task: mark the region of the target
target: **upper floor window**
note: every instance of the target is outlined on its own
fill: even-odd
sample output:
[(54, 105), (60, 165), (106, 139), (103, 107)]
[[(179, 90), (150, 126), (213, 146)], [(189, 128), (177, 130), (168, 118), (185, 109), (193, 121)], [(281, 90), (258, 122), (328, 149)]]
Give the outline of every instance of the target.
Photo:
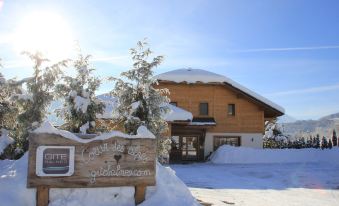
[(228, 115), (231, 116), (235, 116), (235, 104), (228, 104)]
[(208, 115), (208, 103), (200, 103), (199, 107), (200, 115)]
[(178, 103), (176, 102), (170, 102), (170, 104), (177, 107)]

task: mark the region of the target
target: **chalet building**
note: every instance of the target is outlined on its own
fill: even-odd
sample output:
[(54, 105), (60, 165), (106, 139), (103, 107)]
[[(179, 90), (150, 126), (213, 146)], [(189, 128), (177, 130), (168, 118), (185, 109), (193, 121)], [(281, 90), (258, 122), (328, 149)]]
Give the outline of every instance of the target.
[(168, 88), (170, 92), (171, 106), (175, 113), (166, 118), (170, 125), (170, 134), (172, 137), (172, 148), (170, 154), (170, 161), (198, 161), (203, 160), (207, 157), (221, 145), (225, 144), (257, 148), (263, 148), (263, 143), (262, 139), (264, 131), (264, 121), (275, 118), (284, 114), (284, 109), (278, 105), (239, 84), (224, 76), (203, 70), (190, 69), (178, 69), (155, 76), (159, 83), (156, 88)]

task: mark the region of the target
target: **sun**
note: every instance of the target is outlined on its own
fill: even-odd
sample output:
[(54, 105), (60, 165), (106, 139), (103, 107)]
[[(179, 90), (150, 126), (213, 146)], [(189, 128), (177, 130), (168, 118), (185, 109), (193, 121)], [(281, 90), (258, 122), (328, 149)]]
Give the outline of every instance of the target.
[(74, 41), (71, 30), (67, 22), (63, 18), (62, 16), (52, 12), (35, 12), (29, 14), (21, 21), (16, 30), (14, 34), (14, 47), (16, 51), (20, 52), (25, 51), (34, 52), (38, 51), (43, 53), (48, 59), (55, 60), (65, 58), (70, 54), (73, 49), (74, 45)]

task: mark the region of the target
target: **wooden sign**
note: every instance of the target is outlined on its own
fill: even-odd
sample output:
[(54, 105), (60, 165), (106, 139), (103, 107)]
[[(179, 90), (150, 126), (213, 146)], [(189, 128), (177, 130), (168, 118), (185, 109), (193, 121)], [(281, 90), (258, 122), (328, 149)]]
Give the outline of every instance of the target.
[(151, 186), (155, 185), (155, 177), (156, 140), (147, 138), (132, 138), (114, 137), (106, 138), (103, 140), (99, 139), (84, 143), (69, 139), (56, 134), (40, 134), (32, 133), (29, 138), (29, 161), (28, 170), (27, 187), (36, 187), (41, 188), (45, 187), (64, 188), (103, 187), (136, 186), (136, 191), (142, 191), (143, 194), (146, 186)]

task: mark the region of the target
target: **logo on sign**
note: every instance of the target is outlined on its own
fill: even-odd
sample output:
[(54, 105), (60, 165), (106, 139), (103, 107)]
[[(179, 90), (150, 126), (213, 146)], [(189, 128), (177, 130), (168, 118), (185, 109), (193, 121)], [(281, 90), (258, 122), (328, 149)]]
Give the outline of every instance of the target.
[(68, 146), (41, 146), (37, 148), (37, 159), (36, 157), (37, 163), (36, 174), (39, 176), (69, 176), (73, 174), (74, 172), (74, 147)]
[(49, 148), (44, 150), (43, 155), (43, 172), (46, 174), (66, 174), (69, 172), (70, 158), (70, 150), (69, 148), (65, 149)]

